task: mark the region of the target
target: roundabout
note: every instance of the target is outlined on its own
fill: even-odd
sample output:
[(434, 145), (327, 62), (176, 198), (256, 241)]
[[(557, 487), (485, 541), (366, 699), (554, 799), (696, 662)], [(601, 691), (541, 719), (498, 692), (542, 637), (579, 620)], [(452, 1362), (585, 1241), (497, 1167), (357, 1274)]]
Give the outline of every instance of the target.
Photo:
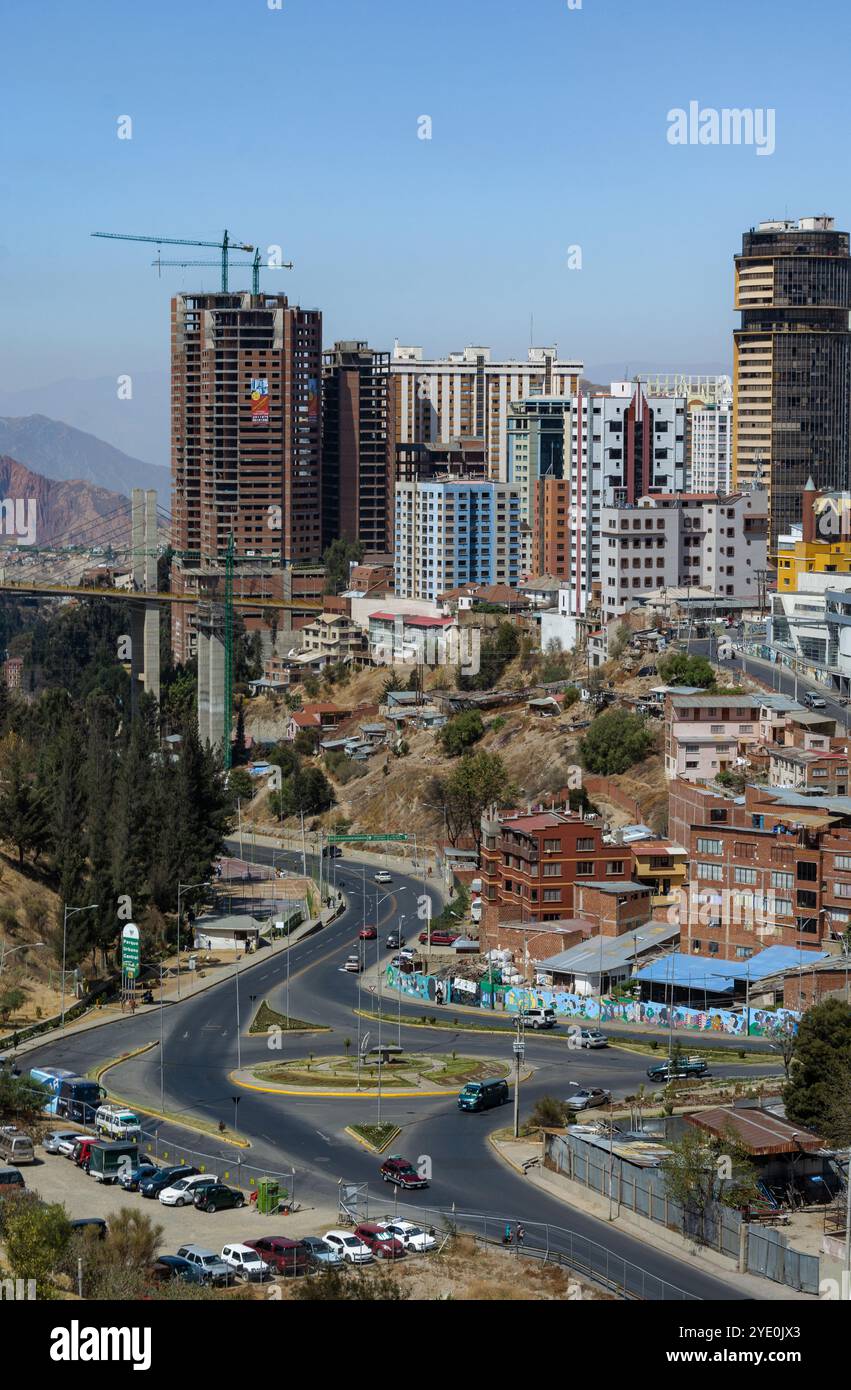
[(377, 1097), (413, 1099), (451, 1096), (467, 1082), (502, 1078), (506, 1072), (505, 1064), (494, 1058), (461, 1056), (455, 1053), (419, 1052), (391, 1049), (392, 1055), (382, 1062), (373, 1056), (360, 1057), (325, 1055), (263, 1063), (250, 1069), (251, 1081), (247, 1080), (245, 1071), (231, 1075), (234, 1084), (274, 1094), (352, 1099)]

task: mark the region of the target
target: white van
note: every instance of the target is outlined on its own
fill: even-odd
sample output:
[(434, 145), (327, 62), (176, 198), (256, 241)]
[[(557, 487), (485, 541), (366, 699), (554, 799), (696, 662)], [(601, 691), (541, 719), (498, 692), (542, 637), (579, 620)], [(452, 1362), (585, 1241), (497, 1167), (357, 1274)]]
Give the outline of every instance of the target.
[(138, 1115), (127, 1108), (109, 1104), (99, 1106), (95, 1113), (94, 1124), (97, 1133), (116, 1140), (141, 1141), (141, 1125)]

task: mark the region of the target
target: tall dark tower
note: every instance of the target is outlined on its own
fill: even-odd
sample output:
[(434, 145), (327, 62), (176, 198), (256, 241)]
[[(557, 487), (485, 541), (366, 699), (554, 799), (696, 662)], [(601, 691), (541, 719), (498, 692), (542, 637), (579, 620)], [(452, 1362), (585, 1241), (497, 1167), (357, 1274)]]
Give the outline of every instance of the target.
[(742, 253), (735, 258), (735, 307), (741, 314), (741, 324), (734, 334), (734, 402), (733, 467), (735, 487), (752, 483), (760, 465), (769, 495), (769, 552), (776, 552), (777, 538), (802, 519), (802, 493), (810, 475), (818, 489), (848, 489), (851, 470), (851, 336), (848, 323), (851, 306), (851, 260), (848, 233), (835, 230), (833, 219), (825, 216), (763, 223), (743, 235)]

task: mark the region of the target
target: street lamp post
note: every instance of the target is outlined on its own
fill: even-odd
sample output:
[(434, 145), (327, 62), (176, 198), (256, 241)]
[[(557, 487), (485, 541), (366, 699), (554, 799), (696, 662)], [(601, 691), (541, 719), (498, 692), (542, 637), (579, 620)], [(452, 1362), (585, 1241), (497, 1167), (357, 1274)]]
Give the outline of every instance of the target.
[(8, 951), (5, 948), (5, 942), (2, 954), (0, 957), (0, 974), (4, 968), (6, 959), (18, 951), (32, 950), (42, 948), (46, 948), (47, 943), (41, 942), (35, 943), (25, 943), (13, 948)]
[(67, 919), (77, 913), (99, 908), (99, 904), (90, 904), (82, 907), (69, 909), (64, 903), (63, 920), (63, 947), (62, 970), (61, 1009), (61, 1026), (60, 1031), (64, 1034), (65, 1020), (65, 982), (67, 939)]
[(238, 1056), (238, 1069), (241, 1069), (241, 1031), (240, 1014), (239, 991), (239, 954), (237, 948), (237, 954), (235, 966), (236, 1017), (237, 1050)]
[(522, 1061), (525, 1053), (525, 1034), (523, 1017), (521, 1012), (515, 1020), (516, 1035), (513, 1046), (515, 1065), (514, 1125), (514, 1137), (519, 1139), (520, 1094), (521, 1074)]
[[(401, 982), (400, 978), (401, 974), (401, 968), (397, 973), (397, 982), (398, 1022), (398, 1045), (401, 1049)], [(399, 918), (398, 938), (400, 951), (401, 951), (402, 935), (402, 924), (406, 919), (405, 915), (401, 915)]]
[(233, 1096), (231, 1097), (234, 1107), (234, 1133), (236, 1134), (238, 1130), (238, 1108), (241, 1098), (240, 1096)]
[(183, 892), (206, 886), (204, 882), (193, 884), (187, 884), (178, 882), (177, 899), (177, 997), (180, 998), (180, 938), (181, 916), (181, 897)]

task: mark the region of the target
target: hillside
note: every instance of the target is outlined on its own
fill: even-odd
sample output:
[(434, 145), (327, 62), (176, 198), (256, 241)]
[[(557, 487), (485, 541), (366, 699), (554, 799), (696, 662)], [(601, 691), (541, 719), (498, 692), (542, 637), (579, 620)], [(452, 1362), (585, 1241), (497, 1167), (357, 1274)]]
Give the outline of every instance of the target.
[[(0, 855), (0, 956), (4, 961), (0, 983), (0, 1009), (7, 991), (19, 989), (25, 994), (24, 1002), (4, 1021), (0, 1017), (0, 1034), (5, 1034), (15, 1027), (35, 1023), (39, 1018), (52, 1016), (59, 1010), (61, 998), (61, 973), (52, 947), (58, 915), (61, 911), (57, 894), (17, 870), (5, 855)], [(43, 941), (47, 947), (19, 951), (20, 946), (32, 946)]]
[(50, 480), (64, 482), (76, 480), (128, 496), (133, 487), (156, 488), (161, 504), (167, 506), (170, 493), (170, 474), (167, 469), (146, 463), (125, 453), (92, 434), (39, 414), (20, 417), (0, 417), (0, 454), (6, 454)]
[[(83, 537), (89, 545), (97, 543), (104, 533), (113, 544), (130, 543), (130, 502), (123, 495), (78, 479), (60, 483), (42, 475), (15, 459), (0, 455), (0, 497), (35, 501), (35, 537), (27, 542), (38, 545), (72, 543)], [(4, 530), (3, 539), (10, 539)]]

